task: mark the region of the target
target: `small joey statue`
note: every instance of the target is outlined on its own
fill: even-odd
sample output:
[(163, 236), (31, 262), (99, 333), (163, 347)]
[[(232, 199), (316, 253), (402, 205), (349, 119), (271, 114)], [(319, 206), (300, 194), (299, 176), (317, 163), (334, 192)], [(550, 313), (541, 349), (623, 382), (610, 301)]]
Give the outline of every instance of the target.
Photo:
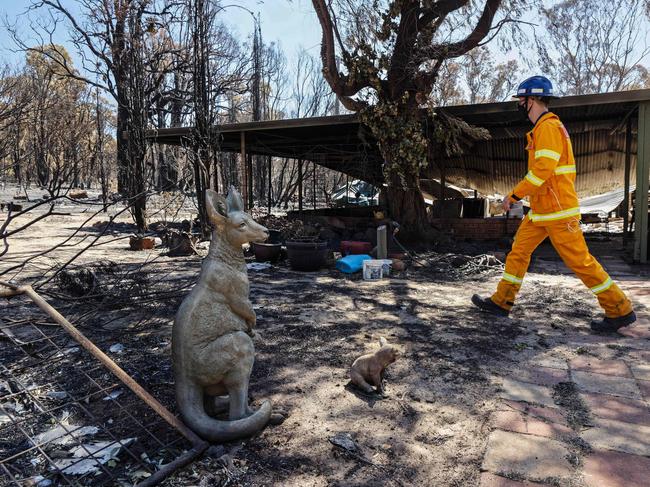
[(377, 392), (383, 396), (384, 394), (383, 384), (384, 372), (387, 366), (396, 361), (399, 355), (398, 349), (395, 346), (388, 344), (385, 338), (381, 337), (379, 342), (380, 348), (373, 353), (363, 355), (355, 360), (352, 365), (350, 371), (351, 382), (359, 388), (367, 393), (373, 393), (373, 386), (377, 387)]
[[(253, 365), (255, 351), (253, 341), (256, 316), (249, 298), (249, 283), (242, 245), (252, 241), (264, 241), (268, 236), (268, 229), (256, 223), (244, 210), (242, 198), (236, 190), (230, 189), (227, 199), (208, 188), (206, 192), (206, 210), (213, 229), (209, 252), (203, 262), (198, 282), (181, 304), (174, 321), (172, 336), (172, 351), (177, 403), (185, 423), (201, 437), (211, 442), (222, 442), (249, 436), (262, 429), (268, 422), (271, 415), (271, 404), (266, 400), (257, 411), (251, 410), (248, 403), (249, 379)], [(225, 405), (229, 412), (228, 420), (218, 420), (207, 414), (206, 409), (213, 410)]]

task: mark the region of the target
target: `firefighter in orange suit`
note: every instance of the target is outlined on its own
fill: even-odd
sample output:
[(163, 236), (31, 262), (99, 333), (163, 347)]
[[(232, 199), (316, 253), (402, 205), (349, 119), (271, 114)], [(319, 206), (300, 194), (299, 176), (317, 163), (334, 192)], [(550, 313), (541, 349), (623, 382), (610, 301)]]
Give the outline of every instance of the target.
[(515, 302), (515, 298), (523, 282), (533, 251), (547, 237), (566, 264), (594, 294), (605, 313), (604, 318), (590, 322), (594, 331), (613, 332), (634, 322), (636, 317), (629, 300), (590, 253), (580, 227), (580, 211), (578, 198), (575, 189), (576, 167), (570, 138), (564, 126), (556, 115), (548, 111), (548, 103), (554, 96), (551, 82), (543, 76), (534, 76), (521, 83), (514, 98), (518, 98), (518, 109), (535, 125), (527, 135), (528, 173), (504, 200), (503, 205), (507, 213), (513, 202), (528, 197), (530, 202), (530, 210), (523, 220), (515, 236), (513, 247), (506, 260), (505, 271), (494, 294), (488, 299), (475, 294), (471, 301), (481, 309), (496, 315), (507, 316)]

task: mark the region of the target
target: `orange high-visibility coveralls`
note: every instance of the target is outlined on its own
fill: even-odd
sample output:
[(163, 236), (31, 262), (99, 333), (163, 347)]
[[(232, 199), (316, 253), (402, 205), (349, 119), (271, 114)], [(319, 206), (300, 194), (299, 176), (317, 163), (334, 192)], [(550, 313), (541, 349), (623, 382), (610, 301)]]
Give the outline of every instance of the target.
[(515, 236), (513, 247), (506, 260), (505, 270), (496, 292), (491, 298), (494, 303), (509, 311), (512, 307), (530, 262), (531, 255), (535, 249), (547, 236), (565, 263), (596, 296), (607, 317), (614, 318), (629, 314), (633, 310), (630, 301), (590, 253), (579, 225), (580, 212), (578, 199), (574, 185), (576, 174), (574, 155), (568, 133), (556, 114), (548, 112), (541, 116), (531, 132), (527, 133), (528, 172), (522, 181), (517, 184), (510, 196), (515, 200), (530, 197), (530, 210), (522, 222)]

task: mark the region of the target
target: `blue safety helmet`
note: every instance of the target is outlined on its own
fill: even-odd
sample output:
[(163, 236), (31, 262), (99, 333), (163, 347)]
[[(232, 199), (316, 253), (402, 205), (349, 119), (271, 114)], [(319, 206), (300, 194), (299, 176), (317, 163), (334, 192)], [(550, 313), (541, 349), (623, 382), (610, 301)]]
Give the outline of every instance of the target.
[(552, 84), (550, 80), (543, 76), (533, 76), (520, 83), (517, 90), (517, 94), (513, 95), (514, 98), (533, 96), (557, 98), (554, 94)]

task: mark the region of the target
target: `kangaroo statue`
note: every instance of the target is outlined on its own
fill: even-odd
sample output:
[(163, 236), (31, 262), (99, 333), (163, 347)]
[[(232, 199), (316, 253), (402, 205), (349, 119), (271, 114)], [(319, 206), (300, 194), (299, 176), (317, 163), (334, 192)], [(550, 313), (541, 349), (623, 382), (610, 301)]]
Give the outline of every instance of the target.
[[(204, 439), (213, 442), (224, 442), (252, 435), (263, 428), (269, 421), (271, 414), (271, 404), (266, 400), (256, 412), (248, 406), (248, 387), (255, 354), (253, 339), (256, 316), (249, 298), (249, 281), (241, 245), (251, 241), (264, 241), (268, 236), (268, 230), (243, 211), (243, 202), (239, 193), (232, 187), (226, 199), (211, 189), (206, 189), (206, 209), (213, 231), (208, 254), (203, 261), (199, 280), (178, 309), (172, 330), (172, 353), (177, 403), (182, 416), (187, 425)], [(220, 406), (229, 409), (229, 420), (217, 420), (205, 412)]]

